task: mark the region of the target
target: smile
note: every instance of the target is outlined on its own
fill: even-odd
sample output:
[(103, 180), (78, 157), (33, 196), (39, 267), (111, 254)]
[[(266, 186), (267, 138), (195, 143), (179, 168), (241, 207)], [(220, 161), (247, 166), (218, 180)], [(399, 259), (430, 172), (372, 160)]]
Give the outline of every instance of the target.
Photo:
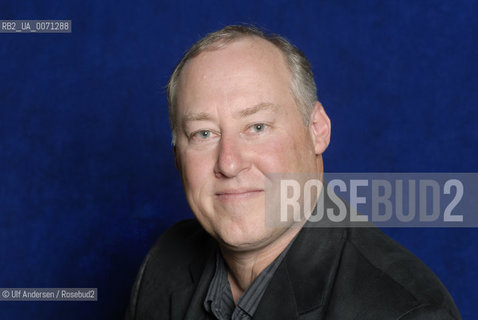
[(220, 200), (224, 201), (245, 200), (259, 196), (263, 194), (265, 190), (257, 189), (253, 189), (249, 190), (229, 190), (223, 191), (216, 193), (216, 197)]

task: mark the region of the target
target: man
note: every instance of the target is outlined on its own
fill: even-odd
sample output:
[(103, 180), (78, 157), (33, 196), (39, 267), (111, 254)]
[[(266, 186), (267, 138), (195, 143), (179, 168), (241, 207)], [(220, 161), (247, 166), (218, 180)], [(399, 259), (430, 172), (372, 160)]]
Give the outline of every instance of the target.
[(331, 123), (321, 104), (317, 101), (315, 84), (309, 63), (302, 53), (283, 38), (264, 34), (255, 28), (240, 26), (230, 26), (204, 37), (188, 51), (174, 71), (168, 85), (168, 97), (176, 165), (181, 175), (187, 200), (197, 219), (179, 223), (163, 234), (149, 253), (138, 274), (127, 315), (127, 319), (460, 319), (459, 314), (450, 296), (435, 275), (415, 257), (375, 228), (315, 228), (306, 218), (311, 212), (302, 212), (301, 219), (286, 219), (285, 224), (266, 225), (266, 212), (279, 212), (279, 201), (266, 201), (266, 182), (272, 180), (272, 173), (321, 174), (323, 170), (322, 155), (330, 141)]

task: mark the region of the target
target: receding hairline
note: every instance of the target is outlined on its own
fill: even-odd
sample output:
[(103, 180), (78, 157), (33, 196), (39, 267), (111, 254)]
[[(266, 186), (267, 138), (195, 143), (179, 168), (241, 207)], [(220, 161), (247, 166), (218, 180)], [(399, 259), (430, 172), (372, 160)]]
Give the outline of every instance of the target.
[(285, 61), (292, 93), (295, 103), (302, 115), (304, 124), (308, 125), (313, 106), (317, 100), (317, 96), (316, 87), (310, 62), (301, 50), (299, 49), (287, 39), (280, 35), (267, 32), (260, 28), (254, 26), (240, 25), (230, 25), (209, 34), (202, 38), (189, 48), (176, 66), (169, 80), (166, 88), (167, 90), (169, 117), (172, 133), (172, 143), (175, 144), (175, 112), (177, 101), (178, 84), (185, 65), (204, 52), (216, 50), (225, 47), (229, 44), (250, 38), (256, 38), (261, 39), (269, 43), (278, 50)]
[(283, 51), (276, 45), (270, 41), (266, 39), (260, 37), (253, 34), (251, 35), (248, 34), (241, 37), (235, 38), (220, 45), (212, 45), (205, 48), (194, 55), (189, 57), (184, 63), (176, 76), (174, 85), (175, 105), (180, 94), (180, 86), (183, 75), (188, 66), (202, 56), (215, 51), (224, 50), (235, 44), (242, 42), (249, 42), (253, 44), (255, 42), (261, 43), (268, 46), (270, 48), (265, 48), (263, 51), (269, 53), (271, 49), (275, 51), (275, 55), (282, 61), (282, 69), (286, 72), (289, 82), (293, 76), (293, 75), (288, 62), (287, 57)]

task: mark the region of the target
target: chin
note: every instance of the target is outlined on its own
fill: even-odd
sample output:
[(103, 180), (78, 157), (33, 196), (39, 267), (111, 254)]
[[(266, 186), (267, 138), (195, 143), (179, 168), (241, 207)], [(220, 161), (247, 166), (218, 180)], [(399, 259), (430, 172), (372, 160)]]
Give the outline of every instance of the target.
[(273, 238), (273, 232), (268, 230), (262, 230), (258, 232), (251, 233), (250, 229), (243, 232), (235, 232), (231, 231), (220, 234), (218, 241), (222, 244), (221, 245), (232, 251), (248, 251), (258, 249), (263, 247), (269, 243), (271, 238)]

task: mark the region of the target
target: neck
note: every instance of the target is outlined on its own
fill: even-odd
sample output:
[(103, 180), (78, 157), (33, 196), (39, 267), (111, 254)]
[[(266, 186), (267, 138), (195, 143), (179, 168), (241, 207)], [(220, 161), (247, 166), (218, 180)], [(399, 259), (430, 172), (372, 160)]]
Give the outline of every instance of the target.
[[(273, 262), (294, 238), (309, 218), (311, 213), (306, 213), (302, 220), (285, 229), (282, 235), (274, 241), (260, 248), (247, 251), (237, 251), (225, 246), (221, 246), (221, 252), (228, 267), (228, 278), (231, 288), (234, 300), (236, 305), (239, 298), (263, 270)], [(317, 171), (319, 174), (319, 178), (322, 182), (323, 176), (323, 165), (322, 158), (319, 154), (317, 158)]]
[(286, 229), (280, 237), (273, 242), (261, 248), (248, 251), (235, 251), (229, 248), (221, 247), (221, 252), (228, 267), (228, 278), (235, 303), (237, 303), (238, 299), (264, 269), (272, 263), (282, 252), (300, 230), (306, 220), (304, 220)]

